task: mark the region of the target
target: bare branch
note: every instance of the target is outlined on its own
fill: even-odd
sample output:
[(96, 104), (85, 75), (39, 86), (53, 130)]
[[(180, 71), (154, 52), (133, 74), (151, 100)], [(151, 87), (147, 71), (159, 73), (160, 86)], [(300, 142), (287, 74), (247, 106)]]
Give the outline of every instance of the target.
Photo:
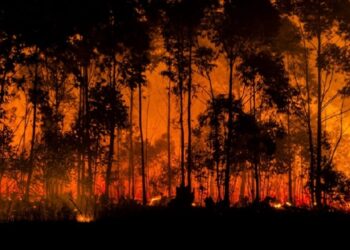
[(322, 107), (322, 111), (324, 111), (331, 103), (332, 105), (332, 103), (339, 95), (339, 93), (337, 93), (329, 99)]
[(347, 109), (339, 113), (325, 117), (322, 121), (323, 122), (324, 122), (339, 116), (343, 116), (342, 115), (347, 113), (350, 112), (350, 108), (348, 109)]
[[(243, 99), (245, 96), (246, 85), (244, 84), (243, 83), (243, 88), (242, 93), (240, 97), (240, 100), (244, 101), (243, 100)], [(240, 90), (240, 92), (241, 92), (241, 91)]]
[[(306, 105), (306, 100), (300, 95), (298, 95), (298, 99), (299, 97), (301, 101), (304, 114), (305, 118), (304, 116), (305, 121), (308, 121), (308, 113), (306, 107), (307, 103)], [(296, 74), (295, 70), (293, 70), (293, 76), (295, 80), (299, 93), (302, 93), (302, 90), (297, 77)], [(293, 69), (295, 69), (295, 68), (293, 65)], [(292, 64), (294, 65), (294, 63)]]
[(343, 136), (343, 114), (342, 116), (343, 112), (344, 104), (344, 100), (342, 100), (342, 103), (340, 111), (340, 132), (339, 136), (335, 145), (332, 153), (330, 157), (328, 162), (329, 164), (332, 163), (333, 159), (337, 149), (338, 149), (338, 148)]
[(326, 83), (327, 83), (327, 78), (328, 80), (329, 73), (327, 74), (324, 86), (324, 89), (321, 100), (321, 103), (323, 103), (326, 97), (326, 96), (330, 89), (332, 85), (334, 78), (334, 67), (333, 67), (330, 74), (330, 79), (328, 83), (328, 87)]

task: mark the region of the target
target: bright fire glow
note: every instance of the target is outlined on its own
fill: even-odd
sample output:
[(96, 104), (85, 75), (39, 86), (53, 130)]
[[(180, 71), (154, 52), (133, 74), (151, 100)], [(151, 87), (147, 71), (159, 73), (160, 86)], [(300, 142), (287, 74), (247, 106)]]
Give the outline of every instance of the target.
[(82, 223), (89, 223), (93, 221), (93, 217), (92, 216), (79, 214), (76, 218), (77, 222)]
[(270, 205), (276, 209), (282, 209), (283, 208), (281, 203), (274, 203)]
[(161, 196), (157, 196), (152, 198), (151, 197), (149, 205), (152, 206), (156, 206), (160, 201), (162, 197)]

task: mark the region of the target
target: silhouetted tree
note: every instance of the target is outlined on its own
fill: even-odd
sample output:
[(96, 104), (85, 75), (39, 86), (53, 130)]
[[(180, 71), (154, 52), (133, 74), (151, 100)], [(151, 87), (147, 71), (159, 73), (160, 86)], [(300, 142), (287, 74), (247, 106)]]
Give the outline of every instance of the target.
[[(322, 160), (323, 156), (322, 155), (323, 113), (325, 107), (329, 105), (329, 101), (326, 101), (327, 89), (326, 84), (331, 86), (333, 79), (329, 80), (327, 75), (332, 74), (333, 68), (328, 66), (322, 58), (325, 50), (329, 45), (331, 43), (323, 41), (326, 36), (328, 41), (330, 37), (336, 36), (336, 31), (333, 27), (339, 16), (339, 1), (330, 1), (316, 0), (310, 1), (298, 0), (284, 1), (279, 1), (279, 5), (289, 14), (297, 16), (303, 24), (306, 38), (309, 42), (314, 38), (316, 42), (316, 60), (317, 82), (317, 125), (316, 148), (315, 191), (315, 196), (316, 204), (318, 207), (322, 206), (322, 198), (320, 186), (321, 184)], [(338, 45), (332, 44), (332, 48)]]
[(268, 44), (277, 33), (280, 19), (279, 14), (270, 1), (258, 1), (254, 0), (246, 1), (237, 0), (235, 1), (223, 1), (222, 9), (214, 20), (214, 31), (212, 36), (212, 40), (219, 48), (226, 60), (229, 69), (228, 92), (228, 100), (229, 104), (227, 129), (226, 152), (225, 190), (224, 202), (229, 206), (229, 190), (231, 162), (231, 146), (233, 143), (232, 133), (233, 129), (233, 104), (234, 100), (233, 91), (233, 79), (236, 65), (240, 57), (245, 51), (249, 51)]

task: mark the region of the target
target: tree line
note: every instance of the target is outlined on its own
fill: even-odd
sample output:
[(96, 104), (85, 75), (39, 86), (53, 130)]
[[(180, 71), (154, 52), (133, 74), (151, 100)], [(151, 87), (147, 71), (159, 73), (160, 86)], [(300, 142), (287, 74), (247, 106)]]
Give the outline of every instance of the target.
[[(190, 206), (194, 199), (201, 200), (209, 196), (226, 206), (236, 202), (259, 202), (266, 197), (273, 196), (271, 185), (275, 185), (275, 192), (286, 190), (290, 204), (306, 204), (319, 207), (336, 202), (345, 202), (349, 196), (349, 178), (335, 167), (334, 157), (345, 132), (343, 119), (347, 112), (346, 100), (348, 95), (350, 21), (346, 11), (350, 6), (350, 1), (340, 0), (168, 0), (72, 1), (15, 0), (0, 4), (0, 193), (2, 199), (16, 194), (16, 198), (28, 202), (39, 197), (52, 201), (68, 190), (74, 190), (74, 200), (79, 207), (92, 207), (97, 202), (96, 195), (100, 193), (103, 204), (118, 201), (124, 196), (132, 200), (139, 197), (145, 206), (154, 195), (163, 194), (173, 197), (176, 204)], [(167, 133), (152, 143), (144, 133), (144, 92), (150, 82), (149, 73), (161, 75), (167, 84), (162, 90), (167, 94)], [(201, 91), (206, 96), (204, 109), (196, 117), (192, 106)], [(330, 132), (326, 127), (332, 121), (338, 124), (339, 135)], [(23, 116), (18, 117), (19, 103), (24, 106)], [(284, 178), (287, 185), (283, 188), (276, 181)], [(218, 77), (220, 70), (228, 72)], [(178, 133), (171, 133), (175, 126)], [(179, 149), (176, 154), (177, 140)]]

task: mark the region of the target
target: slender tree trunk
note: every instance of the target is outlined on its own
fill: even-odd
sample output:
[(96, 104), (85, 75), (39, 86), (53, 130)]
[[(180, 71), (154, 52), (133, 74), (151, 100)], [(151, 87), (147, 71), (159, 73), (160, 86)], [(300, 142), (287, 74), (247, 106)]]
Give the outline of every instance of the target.
[(317, 36), (317, 45), (318, 43), (317, 52), (317, 149), (316, 170), (316, 202), (318, 207), (322, 207), (321, 179), (322, 157), (322, 65), (320, 64), (321, 54), (322, 53), (321, 49), (322, 43), (321, 36), (321, 32), (319, 29)]
[(215, 187), (214, 178), (214, 171), (209, 170), (208, 173), (208, 178), (209, 176), (208, 180), (209, 178), (208, 183), (209, 197), (213, 198), (214, 196), (214, 185)]
[[(98, 154), (98, 153), (100, 149), (100, 142), (101, 138), (99, 135), (98, 138), (94, 141), (95, 143), (95, 148), (93, 154), (97, 156), (94, 158), (92, 158), (92, 194), (95, 194), (96, 187), (96, 183), (97, 175), (98, 164), (102, 162), (102, 158), (101, 154)], [(102, 133), (99, 131), (96, 133), (100, 135)]]
[(254, 163), (254, 168), (255, 184), (255, 189), (256, 187), (255, 194), (255, 202), (259, 202), (260, 200), (260, 184), (259, 171), (258, 160), (256, 159)]
[(107, 202), (109, 199), (109, 192), (111, 176), (113, 162), (114, 154), (114, 149), (115, 133), (115, 129), (114, 122), (111, 126), (109, 134), (110, 141), (109, 142), (109, 148), (108, 161), (105, 179), (105, 195)]
[(230, 204), (230, 178), (231, 158), (232, 158), (231, 153), (232, 142), (233, 122), (233, 74), (234, 60), (231, 56), (229, 64), (229, 87), (228, 100), (229, 104), (228, 111), (228, 132), (226, 146), (226, 159), (225, 180), (225, 185), (224, 202), (228, 207)]
[(83, 92), (83, 86), (80, 86), (79, 91), (79, 108), (78, 119), (80, 134), (80, 139), (79, 137), (80, 143), (80, 147), (77, 153), (78, 157), (77, 176), (77, 199), (79, 204), (81, 201), (81, 196), (83, 193), (83, 181), (84, 175), (83, 177), (84, 159), (84, 151), (83, 153), (84, 137), (82, 132), (83, 126), (83, 116), (84, 110), (83, 99), (84, 101)]
[(89, 85), (88, 70), (88, 66), (84, 65), (83, 69), (84, 85), (84, 104), (85, 106), (84, 119), (85, 143), (85, 151), (87, 158), (87, 162), (88, 166), (87, 171), (87, 191), (90, 197), (93, 195), (93, 177), (92, 160), (92, 156), (90, 146), (91, 146), (90, 137), (90, 127), (89, 106)]
[(144, 142), (142, 124), (142, 86), (140, 83), (138, 87), (139, 89), (139, 127), (140, 133), (141, 153), (141, 165), (142, 185), (142, 201), (144, 206), (147, 205), (147, 201), (146, 182), (146, 175), (145, 166), (144, 147)]
[(179, 116), (180, 130), (180, 134), (181, 154), (181, 158), (180, 162), (181, 168), (181, 187), (185, 187), (185, 169), (184, 165), (185, 159), (184, 140), (184, 131), (183, 112), (183, 85), (182, 72), (180, 68), (179, 70), (179, 85), (180, 105), (180, 112)]
[(247, 175), (246, 170), (245, 168), (242, 172), (240, 191), (239, 198), (240, 202), (244, 201), (245, 195), (245, 191), (246, 181)]
[(187, 123), (188, 127), (188, 143), (187, 154), (188, 152), (187, 161), (187, 166), (188, 164), (187, 171), (187, 182), (188, 188), (191, 192), (192, 188), (191, 178), (192, 164), (192, 132), (191, 119), (192, 117), (191, 112), (191, 108), (192, 102), (191, 104), (192, 94), (192, 42), (190, 43), (189, 60), (189, 64), (188, 69), (189, 73), (188, 78), (188, 111)]
[(266, 196), (270, 196), (270, 185), (271, 187), (270, 182), (270, 175), (268, 172), (267, 177), (267, 183), (266, 192)]
[(120, 140), (121, 142), (120, 130), (121, 129), (117, 128), (117, 150), (116, 148), (117, 154), (117, 197), (119, 202), (121, 191), (121, 185), (122, 183), (121, 179), (121, 175), (120, 170), (121, 172), (120, 165), (120, 159), (121, 161), (120, 152)]
[(314, 143), (312, 127), (311, 122), (311, 98), (310, 89), (309, 76), (309, 72), (308, 51), (305, 44), (304, 43), (305, 51), (305, 79), (307, 95), (307, 128), (308, 132), (309, 152), (310, 157), (309, 164), (309, 178), (310, 186), (311, 205), (313, 206), (315, 202), (315, 187), (314, 183), (315, 175), (315, 171), (314, 150)]
[(26, 134), (29, 122), (28, 116), (29, 117), (28, 96), (26, 96), (25, 99), (25, 109), (24, 122), (24, 126), (22, 138), (22, 149), (21, 153), (24, 155), (25, 155), (26, 149)]
[[(293, 193), (293, 180), (292, 175), (293, 171), (292, 167), (292, 159), (288, 159), (288, 165), (289, 163), (288, 170), (288, 200), (290, 204), (294, 204)], [(291, 143), (290, 122), (290, 108), (288, 107), (287, 119), (288, 141), (288, 156), (292, 158), (291, 145), (292, 147)]]
[(146, 191), (147, 189), (149, 193), (150, 191), (149, 184), (150, 168), (148, 168), (148, 147), (149, 143), (148, 132), (149, 125), (148, 127), (149, 121), (149, 110), (151, 101), (151, 97), (152, 96), (148, 95), (147, 107), (146, 114), (146, 125), (145, 140), (144, 138), (145, 143), (144, 150), (145, 166), (146, 186)]
[(167, 122), (167, 144), (168, 170), (168, 197), (171, 197), (172, 193), (172, 189), (171, 185), (172, 181), (172, 177), (171, 170), (172, 172), (171, 163), (171, 82), (169, 79), (168, 92), (168, 108), (167, 112), (168, 117)]
[[(5, 87), (5, 78), (3, 78), (0, 85), (1, 89), (0, 87), (0, 133), (3, 133), (4, 127), (2, 121), (4, 117), (2, 110), (2, 104), (4, 103)], [(5, 166), (1, 166), (0, 181), (0, 201), (2, 198), (2, 190), (1, 188), (3, 175), (5, 170)], [(4, 152), (4, 143), (0, 142), (0, 144), (2, 147), (0, 150), (0, 160), (5, 157)]]
[[(110, 120), (109, 139), (110, 137), (109, 146), (109, 150), (107, 167), (105, 181), (105, 195), (107, 202), (109, 199), (109, 193), (111, 177), (112, 168), (113, 164), (114, 154), (115, 132), (116, 124), (114, 117), (111, 117)], [(113, 55), (112, 62), (113, 60), (111, 71), (111, 77), (109, 85), (112, 90), (115, 91), (116, 86), (115, 82), (116, 74), (116, 66), (114, 53), (113, 51)], [(115, 101), (116, 100), (112, 99), (112, 115), (114, 116), (115, 111), (114, 108)]]
[[(255, 191), (255, 202), (260, 202), (260, 177), (259, 162), (260, 162), (259, 158), (260, 158), (258, 149), (259, 145), (256, 145), (254, 149), (254, 168), (255, 186), (256, 190)], [(255, 120), (257, 120), (256, 109), (256, 87), (254, 84), (253, 89), (253, 113)], [(254, 136), (258, 137), (258, 135), (256, 135)]]
[(218, 116), (219, 116), (217, 108), (215, 107), (215, 103), (216, 101), (211, 78), (209, 73), (207, 71), (206, 75), (209, 82), (211, 98), (212, 100), (212, 105), (214, 109), (214, 114), (216, 121), (214, 125), (214, 146), (213, 144), (214, 150), (215, 165), (216, 175), (216, 183), (218, 195), (217, 200), (220, 201), (222, 200), (221, 194), (220, 167), (220, 158), (219, 153), (218, 153), (220, 149), (219, 134), (219, 128), (220, 124), (218, 120)]
[(215, 98), (215, 96), (213, 86), (210, 74), (209, 73), (208, 71), (206, 74), (209, 84), (211, 97), (212, 99), (213, 102)]
[(129, 197), (132, 197), (130, 198), (135, 199), (135, 185), (134, 180), (135, 182), (134, 173), (134, 164), (133, 145), (133, 110), (134, 100), (133, 102), (134, 96), (134, 91), (132, 87), (130, 87), (130, 122), (129, 127), (130, 125), (129, 132)]
[(34, 77), (33, 86), (33, 113), (32, 130), (32, 134), (30, 151), (29, 162), (29, 169), (26, 186), (25, 194), (24, 199), (25, 201), (29, 201), (30, 193), (30, 189), (34, 167), (34, 154), (35, 140), (36, 130), (37, 110), (37, 101), (38, 75), (38, 62), (36, 62), (35, 67)]
[(216, 163), (216, 182), (217, 190), (218, 194), (217, 201), (221, 201), (222, 200), (221, 193), (221, 180), (220, 182), (221, 178), (219, 164), (220, 164), (218, 160)]
[[(220, 201), (222, 200), (221, 193), (220, 173), (220, 157), (218, 154), (219, 149), (220, 145), (219, 139), (219, 128), (220, 124), (218, 120), (217, 120), (214, 125), (214, 141), (213, 145), (214, 149), (214, 159), (215, 163), (216, 179), (216, 183), (218, 195), (217, 200)], [(219, 113), (218, 115), (217, 109), (215, 106), (215, 96), (212, 81), (209, 72), (206, 72), (206, 76), (208, 80), (210, 88), (210, 92), (212, 105), (214, 109), (214, 113), (215, 119), (218, 119)]]
[(255, 198), (255, 177), (254, 173), (253, 164), (251, 164), (252, 170), (250, 171), (250, 175), (249, 180), (251, 185), (250, 186), (250, 190), (252, 202)]

